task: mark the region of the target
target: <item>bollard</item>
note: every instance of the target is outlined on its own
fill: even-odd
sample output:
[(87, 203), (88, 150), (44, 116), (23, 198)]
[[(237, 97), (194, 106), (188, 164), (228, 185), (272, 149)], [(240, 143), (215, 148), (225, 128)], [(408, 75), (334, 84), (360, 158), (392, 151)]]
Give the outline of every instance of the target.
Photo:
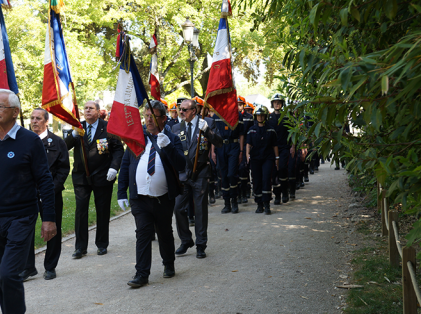
[(397, 211), (391, 211), (389, 212), (388, 212), (389, 234), (388, 238), (389, 240), (389, 257), (390, 265), (393, 267), (399, 267), (400, 257), (399, 252), (396, 241), (399, 241), (399, 239), (396, 239), (393, 227), (393, 221), (396, 221), (396, 225), (398, 225), (398, 223), (399, 215)]
[(417, 314), (417, 299), (413, 285), (410, 276), (409, 270), (407, 266), (407, 262), (409, 261), (413, 264), (414, 271), (416, 266), (416, 253), (414, 247), (403, 247), (402, 274), (403, 299), (403, 314)]

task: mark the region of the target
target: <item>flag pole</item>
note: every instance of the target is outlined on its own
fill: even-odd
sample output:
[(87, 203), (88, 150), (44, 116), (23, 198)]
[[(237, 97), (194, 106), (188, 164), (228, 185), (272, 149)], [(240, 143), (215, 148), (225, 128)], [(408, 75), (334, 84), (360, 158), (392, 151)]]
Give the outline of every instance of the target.
[[(92, 184), (88, 167), (86, 150), (85, 149), (83, 136), (79, 135), (80, 140), (81, 144), (81, 148), (82, 158), (83, 161), (86, 174), (86, 177), (89, 185), (93, 185)], [(76, 113), (76, 117), (79, 121), (80, 123), (80, 118), (75, 91), (74, 84), (72, 81), (71, 84), (73, 92), (73, 101), (75, 108)]]

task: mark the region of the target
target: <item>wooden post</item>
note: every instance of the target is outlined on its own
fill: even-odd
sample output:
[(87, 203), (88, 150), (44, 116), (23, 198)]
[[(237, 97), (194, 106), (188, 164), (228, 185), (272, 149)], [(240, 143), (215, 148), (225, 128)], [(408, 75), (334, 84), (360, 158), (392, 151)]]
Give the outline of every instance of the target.
[(380, 203), (381, 211), (382, 229), (382, 236), (387, 236), (388, 234), (388, 232), (386, 222), (387, 213), (386, 209), (384, 205), (385, 205), (384, 198), (385, 200), (386, 191), (383, 189), (382, 188), (380, 195)]
[(380, 197), (381, 191), (381, 186), (379, 182), (377, 182), (377, 208), (378, 212), (381, 212), (381, 201)]
[(390, 265), (393, 267), (399, 267), (400, 257), (396, 241), (399, 241), (399, 239), (396, 239), (393, 227), (393, 221), (396, 221), (396, 225), (398, 225), (397, 222), (398, 224), (399, 215), (397, 211), (390, 211), (389, 213), (388, 211), (389, 232), (389, 257)]
[(407, 266), (407, 262), (409, 261), (413, 264), (414, 271), (416, 266), (416, 253), (414, 247), (404, 247), (403, 250), (402, 273), (403, 300), (403, 314), (417, 314), (417, 300), (410, 276), (409, 270)]

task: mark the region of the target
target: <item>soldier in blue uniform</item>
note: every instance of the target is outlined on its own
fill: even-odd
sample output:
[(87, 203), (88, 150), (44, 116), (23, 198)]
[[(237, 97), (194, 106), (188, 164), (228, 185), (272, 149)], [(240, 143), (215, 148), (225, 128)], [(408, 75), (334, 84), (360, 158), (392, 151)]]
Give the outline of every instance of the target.
[[(247, 191), (250, 191), (249, 185), (250, 179), (250, 174), (249, 165), (246, 159), (246, 154), (243, 153), (243, 158), (239, 166), (239, 190), (238, 203), (248, 203), (247, 196)], [(245, 103), (246, 103), (245, 98), (239, 95), (237, 98), (238, 109), (243, 118), (243, 122), (244, 134), (246, 135), (250, 127), (254, 125), (253, 115), (247, 112), (243, 112)], [(246, 149), (246, 142), (242, 149), (244, 153)]]
[(247, 134), (247, 149), (246, 147), (247, 160), (251, 167), (253, 179), (253, 190), (255, 198), (255, 201), (258, 205), (256, 213), (264, 213), (267, 215), (271, 215), (270, 205), (270, 201), (272, 197), (272, 188), (271, 190), (273, 164), (275, 163), (278, 169), (279, 159), (277, 141), (277, 136), (275, 130), (267, 125), (266, 123), (269, 112), (265, 106), (260, 105), (255, 107), (254, 114), (254, 120), (258, 122), (250, 128)]
[(170, 105), (168, 110), (171, 118), (169, 120), (167, 123), (167, 124), (170, 128), (170, 129), (176, 124), (180, 123), (182, 120), (179, 118), (177, 110), (177, 105), (178, 104), (174, 103)]
[(216, 126), (223, 140), (223, 146), (220, 148), (216, 148), (217, 162), (217, 168), (220, 172), (222, 185), (221, 189), (223, 193), (224, 203), (224, 207), (221, 212), (223, 214), (231, 212), (235, 214), (239, 212), (237, 199), (238, 193), (238, 173), (239, 165), (242, 159), (244, 143), (243, 123), (242, 118), (239, 112), (239, 121), (235, 129), (231, 130), (224, 121), (215, 114), (211, 117), (215, 120)]
[[(288, 124), (289, 122), (287, 117), (285, 117), (280, 121), (282, 107), (286, 104), (283, 96), (279, 94), (275, 94), (271, 100), (272, 108), (275, 110), (269, 116), (267, 124), (276, 131), (277, 137), (277, 142), (279, 153), (279, 166), (278, 177), (279, 178), (274, 178), (274, 183), (273, 191), (275, 195), (275, 199), (274, 204), (279, 206), (281, 198), (281, 191), (282, 193), (282, 202), (286, 204), (289, 200), (289, 182), (291, 187), (295, 192), (295, 177), (291, 176), (291, 180), (288, 179), (288, 163), (291, 163), (295, 155), (295, 146), (291, 144), (288, 138), (289, 133)], [(280, 184), (277, 184), (278, 180)]]

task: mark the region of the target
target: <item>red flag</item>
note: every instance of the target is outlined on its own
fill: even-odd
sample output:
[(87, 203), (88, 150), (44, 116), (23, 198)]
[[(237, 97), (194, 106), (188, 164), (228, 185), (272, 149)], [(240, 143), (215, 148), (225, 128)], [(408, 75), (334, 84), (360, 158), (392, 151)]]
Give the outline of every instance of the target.
[(156, 34), (154, 34), (151, 39), (150, 46), (150, 51), (152, 54), (150, 69), (149, 84), (151, 88), (151, 94), (156, 100), (160, 100), (161, 99), (160, 90), (159, 78), (158, 67), (158, 59), (157, 54), (156, 52), (158, 43), (157, 40)]
[(232, 72), (231, 51), (231, 47), (228, 23), (227, 18), (221, 18), (220, 20), (218, 33), (209, 78), (205, 100), (206, 103), (212, 106), (215, 112), (231, 129), (235, 129), (238, 123), (238, 117), (237, 96)]

